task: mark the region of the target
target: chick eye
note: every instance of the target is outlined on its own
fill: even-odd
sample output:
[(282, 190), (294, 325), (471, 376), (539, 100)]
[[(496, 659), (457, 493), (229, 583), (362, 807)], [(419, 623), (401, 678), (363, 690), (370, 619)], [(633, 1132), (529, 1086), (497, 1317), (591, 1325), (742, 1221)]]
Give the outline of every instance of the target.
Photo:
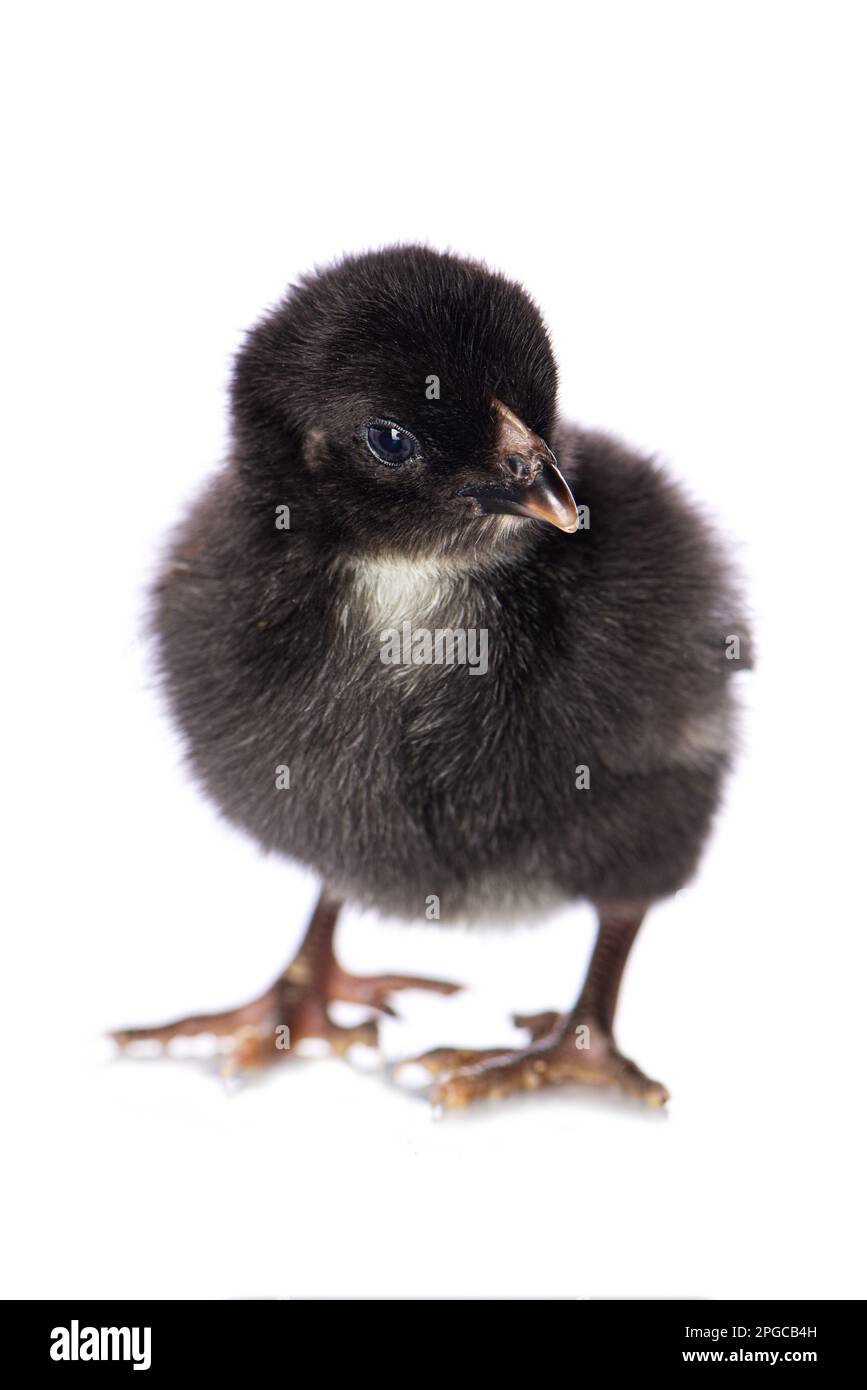
[(386, 421), (376, 420), (368, 423), (364, 428), (364, 438), (370, 450), (379, 461), (387, 466), (396, 467), (408, 462), (416, 453), (417, 443), (413, 436), (393, 423)]

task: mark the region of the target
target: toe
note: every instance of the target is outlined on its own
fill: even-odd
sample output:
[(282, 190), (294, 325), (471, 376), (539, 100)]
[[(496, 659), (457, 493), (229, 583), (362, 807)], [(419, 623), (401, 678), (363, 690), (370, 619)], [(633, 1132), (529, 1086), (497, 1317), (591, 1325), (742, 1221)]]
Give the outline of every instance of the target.
[(393, 1072), (396, 1078), (400, 1073), (419, 1066), (433, 1077), (445, 1076), (465, 1068), (469, 1068), (493, 1059), (507, 1055), (509, 1049), (495, 1048), (483, 1050), (448, 1047), (442, 1047), (429, 1050), (423, 1054), (402, 1060), (394, 1065)]
[(555, 1011), (549, 1010), (534, 1015), (514, 1014), (511, 1019), (516, 1027), (530, 1032), (532, 1039), (536, 1041), (555, 1031), (562, 1022), (562, 1016)]
[(463, 988), (460, 984), (428, 978), (394, 974), (374, 976), (361, 976), (353, 975), (338, 968), (329, 984), (329, 998), (337, 1001), (355, 1003), (371, 1007), (391, 1017), (399, 1017), (388, 996), (401, 991), (412, 990), (432, 992), (445, 995), (453, 994)]

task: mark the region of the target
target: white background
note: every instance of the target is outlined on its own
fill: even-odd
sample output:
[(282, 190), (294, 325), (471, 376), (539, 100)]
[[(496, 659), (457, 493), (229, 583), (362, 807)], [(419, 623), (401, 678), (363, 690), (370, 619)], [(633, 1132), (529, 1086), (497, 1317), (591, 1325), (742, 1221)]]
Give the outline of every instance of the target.
[[(255, 4), (34, 4), (6, 9), (3, 49), (3, 501), (5, 889), (2, 1293), (13, 1296), (863, 1296), (864, 1030), (863, 761), (864, 350), (863, 43), (858, 5), (824, 4)], [(699, 879), (651, 917), (631, 960), (620, 1012), (621, 1045), (674, 1093), (666, 1116), (580, 1092), (527, 1097), (433, 1124), (423, 1103), (336, 1061), (295, 1063), (231, 1098), (196, 1063), (111, 1063), (99, 1040), (105, 1027), (239, 1002), (267, 984), (297, 943), (316, 885), (229, 831), (183, 777), (139, 636), (143, 597), (165, 530), (225, 449), (227, 372), (241, 333), (299, 272), (347, 251), (414, 238), (480, 256), (523, 281), (543, 305), (560, 359), (564, 413), (658, 451), (727, 528), (749, 574), (760, 651), (743, 760)], [(474, 986), (461, 1000), (404, 996), (405, 1021), (382, 1034), (391, 1057), (434, 1043), (508, 1040), (507, 1013), (570, 1003), (591, 942), (590, 913), (580, 907), (533, 931), (452, 935), (349, 917), (339, 939), (348, 966), (449, 974)]]

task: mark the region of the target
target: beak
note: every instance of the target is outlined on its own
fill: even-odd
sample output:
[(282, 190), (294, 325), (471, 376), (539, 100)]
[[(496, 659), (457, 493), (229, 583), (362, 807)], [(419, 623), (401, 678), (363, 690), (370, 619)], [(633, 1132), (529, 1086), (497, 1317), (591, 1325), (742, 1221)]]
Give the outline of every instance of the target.
[(460, 495), (473, 498), (478, 514), (510, 514), (524, 516), (548, 523), (567, 533), (577, 531), (578, 513), (571, 490), (557, 466), (552, 452), (541, 438), (530, 431), (516, 415), (495, 398), (493, 406), (497, 421), (493, 475), (489, 482), (462, 489)]

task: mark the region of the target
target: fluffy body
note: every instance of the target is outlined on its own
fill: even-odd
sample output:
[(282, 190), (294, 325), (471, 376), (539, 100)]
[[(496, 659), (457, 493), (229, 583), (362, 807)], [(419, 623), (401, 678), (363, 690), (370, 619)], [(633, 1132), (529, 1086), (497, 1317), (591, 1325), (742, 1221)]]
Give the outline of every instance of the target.
[[(298, 484), (317, 472), (302, 430), (286, 439), (277, 472), (264, 485), (242, 423), (235, 457), (206, 490), (177, 536), (156, 596), (155, 622), (169, 698), (197, 778), (223, 813), (265, 847), (312, 867), (341, 896), (412, 920), (423, 920), (428, 895), (439, 896), (442, 922), (535, 913), (572, 899), (652, 901), (675, 891), (692, 875), (711, 822), (734, 745), (733, 670), (745, 663), (726, 660), (726, 638), (742, 632), (737, 594), (720, 546), (700, 516), (657, 466), (603, 435), (549, 426), (549, 439), (579, 504), (590, 508), (590, 528), (568, 536), (536, 522), (491, 517), (477, 523), (472, 545), (412, 521), (395, 556), (395, 537), (353, 537), (301, 501)], [(489, 672), (474, 677), (465, 665), (401, 668), (382, 664), (379, 629), (408, 621), (433, 627), (487, 628)], [(292, 505), (292, 529), (275, 528), (275, 506)], [(278, 764), (292, 769), (289, 790), (274, 787)], [(589, 767), (589, 788), (575, 787), (578, 765)]]

